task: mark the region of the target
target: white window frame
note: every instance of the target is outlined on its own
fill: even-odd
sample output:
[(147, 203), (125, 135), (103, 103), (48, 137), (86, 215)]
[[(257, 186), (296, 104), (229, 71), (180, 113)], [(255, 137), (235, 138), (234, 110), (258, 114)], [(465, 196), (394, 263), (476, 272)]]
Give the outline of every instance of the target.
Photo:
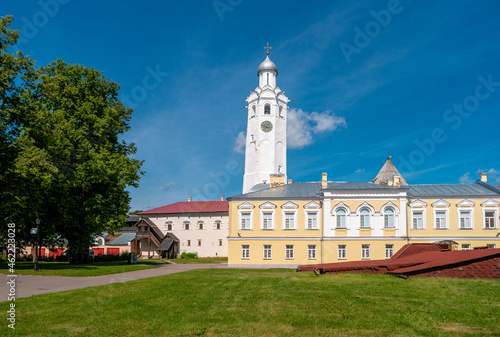
[[(458, 208), (457, 212), (458, 218), (458, 229), (461, 230), (473, 230), (474, 228), (474, 213), (472, 208)], [(469, 227), (462, 227), (462, 215), (460, 214), (464, 212), (468, 212), (469, 214), (468, 218), (469, 220)]]
[(197, 246), (200, 247), (202, 246), (202, 239), (198, 239), (197, 242), (198, 243)]
[[(425, 210), (421, 209), (416, 209), (411, 211), (411, 230), (424, 230), (426, 229), (425, 222)], [(420, 213), (421, 215), (422, 224), (422, 228), (414, 227), (415, 212), (416, 213)]]
[[(395, 227), (395, 213), (396, 213), (393, 207), (386, 207), (383, 211), (383, 217), (384, 227), (382, 228), (389, 229), (394, 229)], [(392, 226), (387, 225), (389, 217), (390, 218), (392, 218)], [(391, 210), (393, 212), (389, 214), (386, 214), (387, 210)]]
[(250, 259), (250, 245), (241, 245), (241, 259), (245, 259), (246, 260)]
[[(349, 207), (345, 204), (342, 202), (340, 202), (332, 208), (332, 214), (334, 227), (333, 225), (332, 229), (347, 229), (349, 226), (349, 220), (351, 215), (351, 211)], [(345, 227), (337, 227), (338, 219), (337, 211), (341, 209), (345, 211), (344, 217), (345, 215)]]
[(294, 258), (294, 245), (285, 245), (285, 256), (287, 260), (293, 260)]
[(385, 257), (386, 259), (390, 259), (394, 254), (394, 244), (386, 244), (385, 247)]
[[(448, 230), (449, 228), (449, 214), (448, 209), (438, 208), (433, 210), (434, 230)], [(444, 227), (437, 227), (437, 222), (438, 224), (437, 218), (438, 220), (437, 214), (440, 213), (444, 213)]]
[[(303, 206), (305, 207), (304, 216), (304, 229), (307, 230), (319, 230), (320, 228), (320, 223), (321, 219), (320, 214), (320, 206), (317, 202), (313, 201), (312, 201)], [(309, 228), (309, 215), (311, 214), (315, 214), (316, 218), (316, 224), (314, 228)]]
[(370, 258), (370, 244), (362, 244), (361, 249), (361, 259), (364, 260), (369, 260)]
[[(248, 230), (253, 230), (254, 208), (255, 206), (247, 202), (244, 203), (239, 205), (238, 208), (239, 209), (238, 214), (238, 229), (241, 230), (247, 231)], [(249, 226), (249, 228), (243, 228), (242, 225), (242, 214), (244, 214), (245, 213), (250, 213)]]
[[(223, 229), (223, 225), (221, 220), (216, 220), (214, 223), (214, 230), (221, 230)], [(217, 225), (219, 225), (219, 228), (217, 228)]]
[[(298, 230), (297, 221), (298, 205), (293, 203), (289, 201), (281, 206), (282, 208), (282, 230), (287, 230), (285, 231), (293, 230)], [(293, 213), (293, 226), (289, 228), (286, 228), (286, 213)]]
[(223, 246), (223, 239), (220, 239), (218, 240), (219, 244), (218, 246)]
[(461, 244), (461, 250), (472, 250), (472, 248), (471, 244)]
[[(187, 230), (191, 230), (191, 222), (186, 220), (187, 221), (183, 221), (182, 230)], [(186, 229), (186, 224), (188, 228), (189, 229)]]
[(341, 260), (346, 260), (347, 258), (347, 245), (343, 244), (344, 245), (338, 245), (338, 259)]
[(271, 260), (272, 258), (272, 245), (263, 245), (263, 259), (266, 260)]
[[(359, 210), (359, 228), (362, 229), (371, 229), (372, 215), (372, 214), (371, 210), (367, 207), (364, 207)], [(368, 214), (362, 214), (361, 212), (365, 210), (368, 211)], [(368, 220), (368, 226), (366, 226), (366, 217)]]
[(311, 260), (316, 260), (316, 245), (308, 245), (308, 259)]
[[(418, 200), (415, 200), (410, 203), (411, 211), (411, 221), (410, 230), (418, 230), (418, 231), (422, 230), (426, 230), (426, 211), (427, 203), (421, 200), (417, 199)], [(421, 212), (422, 214), (422, 228), (415, 228), (413, 224), (414, 222), (414, 213), (418, 213), (416, 212)]]
[[(264, 204), (260, 205), (260, 229), (265, 231), (274, 230), (275, 228), (275, 211), (276, 205), (273, 204), (269, 202), (265, 202)], [(265, 224), (264, 218), (264, 214), (266, 213), (271, 213), (271, 224), (264, 228), (264, 222)]]
[(274, 212), (270, 211), (261, 211), (261, 230), (274, 230)]
[(196, 230), (205, 230), (205, 225), (203, 221), (199, 221), (197, 222), (197, 226)]
[[(319, 223), (319, 210), (306, 210), (305, 215), (305, 230), (318, 230), (319, 228), (318, 221)], [(314, 217), (315, 222), (313, 226), (311, 228), (309, 225), (309, 220), (313, 218), (310, 218), (310, 216), (312, 216), (314, 215), (315, 219)]]
[[(346, 209), (342, 207), (339, 207), (335, 212), (335, 228), (338, 229), (346, 229), (347, 227), (347, 219), (348, 213)], [(344, 221), (344, 225), (343, 226), (339, 225), (339, 221), (341, 223), (342, 217)], [(339, 211), (343, 211), (345, 213), (340, 215), (339, 215)]]
[[(171, 221), (166, 221), (164, 226), (165, 230), (165, 231), (173, 231), (174, 229), (174, 223)], [(170, 230), (168, 228), (168, 227), (170, 224), (171, 228)]]
[[(442, 199), (440, 199), (433, 203), (432, 202), (433, 212), (433, 229), (436, 230), (449, 230), (449, 209), (450, 203)], [(437, 218), (437, 213), (444, 213), (444, 227), (437, 227), (437, 222), (438, 216)]]
[[(482, 215), (483, 221), (482, 228), (485, 230), (498, 230), (499, 226), (499, 216), (498, 209), (499, 203), (496, 201), (492, 199), (488, 199), (488, 200), (482, 203), (481, 202), (482, 210)], [(494, 223), (494, 227), (486, 227), (486, 212), (494, 212), (493, 219)]]

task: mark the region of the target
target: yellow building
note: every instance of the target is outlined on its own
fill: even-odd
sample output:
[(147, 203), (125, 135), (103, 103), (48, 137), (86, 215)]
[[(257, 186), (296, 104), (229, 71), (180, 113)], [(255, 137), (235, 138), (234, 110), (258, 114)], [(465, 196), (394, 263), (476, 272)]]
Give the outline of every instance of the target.
[(257, 184), (247, 193), (229, 198), (228, 264), (233, 265), (268, 265), (294, 267), (298, 265), (389, 258), (406, 243), (428, 243), (437, 242), (449, 245), (451, 249), (471, 249), (482, 246), (498, 247), (500, 243), (499, 220), (500, 188), (488, 183), (485, 173), (475, 184), (408, 185), (392, 163), (389, 158), (377, 176), (371, 183), (357, 182), (330, 182), (324, 172), (321, 182), (285, 183), (283, 174), (270, 175), (270, 184)]

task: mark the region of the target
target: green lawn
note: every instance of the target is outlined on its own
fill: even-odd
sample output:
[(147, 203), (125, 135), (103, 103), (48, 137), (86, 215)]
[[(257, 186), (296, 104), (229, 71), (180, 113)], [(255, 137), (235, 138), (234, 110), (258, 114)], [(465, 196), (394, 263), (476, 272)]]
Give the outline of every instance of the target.
[[(20, 275), (43, 275), (66, 276), (75, 276), (79, 277), (92, 276), (96, 276), (120, 273), (131, 271), (155, 268), (155, 265), (169, 262), (157, 260), (138, 260), (137, 264), (131, 265), (124, 261), (102, 262), (97, 262), (86, 264), (77, 265), (66, 262), (51, 262), (39, 261), (39, 270), (36, 272), (33, 270), (34, 266), (33, 262), (16, 262), (15, 267), (15, 274)], [(0, 274), (10, 274), (7, 264), (1, 262), (0, 267)]]
[(167, 260), (169, 261), (178, 264), (198, 264), (219, 263), (227, 263), (228, 260), (226, 256), (226, 258), (198, 258), (194, 259), (190, 258), (184, 259), (186, 258), (172, 259)]
[[(197, 335), (214, 336), (482, 336), (500, 336), (500, 299), (500, 280), (467, 280), (424, 278), (401, 279), (385, 275), (366, 275), (352, 274), (316, 276), (312, 273), (297, 273), (292, 270), (211, 269), (199, 270), (135, 281), (45, 295), (16, 300), (16, 335), (31, 336), (189, 336)], [(0, 309), (4, 323), (0, 326), (0, 336), (10, 336), (5, 318), (8, 302), (1, 302)]]

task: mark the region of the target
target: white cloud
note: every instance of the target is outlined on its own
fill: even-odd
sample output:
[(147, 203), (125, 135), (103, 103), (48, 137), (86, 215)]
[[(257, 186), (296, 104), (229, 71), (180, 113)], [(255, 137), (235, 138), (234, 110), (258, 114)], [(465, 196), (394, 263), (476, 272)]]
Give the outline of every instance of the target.
[(360, 173), (365, 172), (365, 169), (358, 169), (353, 173)]
[(235, 152), (243, 154), (245, 153), (246, 138), (245, 133), (244, 131), (240, 131), (235, 141), (235, 145), (233, 149)]
[(459, 178), (459, 183), (463, 184), (474, 183), (474, 181), (471, 176), (470, 173), (471, 172), (466, 172), (464, 175)]
[(333, 112), (329, 110), (322, 112), (313, 112), (309, 113), (304, 111), (301, 109), (291, 109), (288, 111), (287, 132), (287, 147), (293, 149), (299, 149), (304, 147), (313, 143), (313, 135), (334, 131), (340, 127), (344, 127), (347, 125), (344, 117), (336, 116)]
[(177, 186), (178, 187), (176, 183), (172, 181), (168, 181), (170, 182), (165, 182), (162, 187), (162, 191), (166, 193), (168, 192), (172, 192), (177, 190)]
[(475, 172), (478, 173), (487, 173), (488, 176), (487, 177), (488, 182), (497, 184), (500, 183), (500, 170), (497, 170), (493, 168), (489, 168), (491, 169), (480, 169)]

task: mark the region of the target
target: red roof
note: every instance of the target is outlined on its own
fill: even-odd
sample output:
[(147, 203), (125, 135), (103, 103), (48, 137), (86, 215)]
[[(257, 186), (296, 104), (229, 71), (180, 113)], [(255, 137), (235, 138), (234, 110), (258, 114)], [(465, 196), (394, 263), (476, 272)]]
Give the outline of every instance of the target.
[[(419, 273), (435, 268), (466, 263), (487, 258), (500, 257), (500, 249), (492, 249), (458, 250), (452, 251), (440, 249), (436, 251), (433, 246), (439, 247), (437, 244), (407, 244), (398, 251), (391, 259), (385, 260), (379, 260), (357, 261), (330, 263), (311, 265), (302, 265), (297, 268), (301, 271), (312, 271), (319, 269), (326, 272), (354, 271), (369, 268), (380, 269), (378, 268), (386, 268), (386, 273), (395, 275)], [(422, 248), (428, 251), (421, 251)], [(407, 251), (409, 255), (404, 254)]]
[(228, 201), (188, 201), (184, 202), (179, 202), (163, 206), (149, 210), (143, 212), (137, 213), (138, 215), (153, 214), (162, 214), (185, 213), (200, 213), (223, 212), (228, 212)]

